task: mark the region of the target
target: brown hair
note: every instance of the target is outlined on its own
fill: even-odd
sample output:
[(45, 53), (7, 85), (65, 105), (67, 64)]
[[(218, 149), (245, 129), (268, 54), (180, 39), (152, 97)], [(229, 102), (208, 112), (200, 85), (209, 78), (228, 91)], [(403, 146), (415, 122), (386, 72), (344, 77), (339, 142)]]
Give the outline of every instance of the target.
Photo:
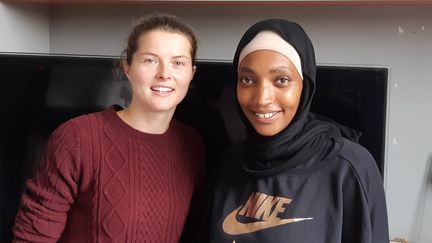
[(121, 57), (122, 60), (126, 60), (126, 63), (130, 65), (132, 61), (134, 53), (138, 50), (138, 40), (141, 35), (154, 30), (163, 30), (168, 32), (179, 33), (185, 35), (188, 39), (191, 46), (191, 50), (192, 64), (195, 65), (196, 58), (196, 54), (198, 47), (198, 41), (195, 33), (191, 27), (185, 23), (179, 18), (173, 15), (165, 14), (155, 13), (140, 19), (133, 27), (129, 35), (127, 43), (127, 47), (123, 51)]

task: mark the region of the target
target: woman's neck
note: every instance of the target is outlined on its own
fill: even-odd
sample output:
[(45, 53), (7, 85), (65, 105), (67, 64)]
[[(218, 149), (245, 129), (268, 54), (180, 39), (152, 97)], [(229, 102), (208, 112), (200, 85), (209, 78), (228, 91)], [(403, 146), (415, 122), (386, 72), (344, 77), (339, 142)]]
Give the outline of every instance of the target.
[(117, 112), (120, 118), (127, 124), (135, 129), (145, 133), (156, 134), (163, 134), (168, 130), (170, 122), (173, 116), (174, 112), (150, 112), (132, 105), (122, 110)]

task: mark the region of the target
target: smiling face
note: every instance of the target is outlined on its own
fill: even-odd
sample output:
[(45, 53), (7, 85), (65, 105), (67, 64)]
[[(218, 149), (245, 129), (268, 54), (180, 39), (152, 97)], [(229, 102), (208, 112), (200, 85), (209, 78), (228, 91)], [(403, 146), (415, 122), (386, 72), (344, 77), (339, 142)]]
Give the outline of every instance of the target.
[(138, 47), (133, 56), (131, 64), (124, 63), (124, 70), (132, 86), (132, 101), (131, 106), (137, 106), (141, 109), (151, 112), (165, 112), (174, 113), (176, 107), (183, 99), (187, 93), (189, 85), (193, 77), (196, 68), (192, 65), (191, 46), (189, 39), (183, 34), (161, 30), (153, 30), (140, 36), (138, 40)]
[(237, 92), (237, 98), (242, 111), (258, 134), (265, 136), (272, 136), (277, 134), (289, 125), (293, 119), (297, 111), (300, 101), (303, 86), (303, 82), (297, 70), (290, 60), (285, 56), (276, 51), (264, 50), (258, 50), (247, 55), (241, 62), (238, 69)]

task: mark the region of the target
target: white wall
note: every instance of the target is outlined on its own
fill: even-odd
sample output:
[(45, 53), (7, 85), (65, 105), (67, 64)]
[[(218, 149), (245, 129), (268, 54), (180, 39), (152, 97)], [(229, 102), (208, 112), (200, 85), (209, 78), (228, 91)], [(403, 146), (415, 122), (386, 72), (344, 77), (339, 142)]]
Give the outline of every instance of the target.
[[(166, 7), (157, 9), (176, 14), (192, 25), (199, 35), (201, 44), (198, 55), (199, 59), (232, 60), (235, 47), (245, 29), (257, 20), (268, 17), (284, 17), (299, 22), (309, 34), (315, 46), (318, 64), (377, 66), (390, 67), (390, 81), (389, 85), (385, 184), (387, 196), (391, 237), (402, 237), (414, 243), (432, 243), (432, 236), (429, 228), (432, 223), (432, 109), (432, 73), (432, 6), (410, 7), (406, 6), (344, 7), (220, 7), (214, 6), (210, 7), (198, 6), (192, 7), (178, 6), (173, 8)], [(85, 6), (75, 5), (55, 5), (51, 7), (50, 22), (50, 52), (89, 55), (119, 55), (122, 49), (129, 29), (132, 16), (138, 17), (146, 13), (153, 11), (157, 8), (141, 5), (108, 5), (104, 6), (94, 5)], [(20, 45), (17, 49), (26, 50)]]
[(17, 5), (0, 2), (0, 52), (17, 52), (40, 53), (45, 53), (49, 52), (49, 7), (46, 5), (41, 5), (21, 4)]

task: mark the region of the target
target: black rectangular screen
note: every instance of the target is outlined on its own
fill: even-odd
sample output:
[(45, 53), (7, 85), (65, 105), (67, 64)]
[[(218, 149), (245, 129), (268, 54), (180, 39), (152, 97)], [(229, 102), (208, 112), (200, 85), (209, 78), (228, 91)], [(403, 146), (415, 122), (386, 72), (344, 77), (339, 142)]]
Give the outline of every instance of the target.
[[(113, 72), (114, 57), (84, 56), (45, 56), (0, 54), (0, 95), (3, 107), (0, 129), (1, 195), (2, 226), (0, 241), (8, 243), (11, 239), (11, 229), (25, 180), (32, 175), (34, 167), (49, 135), (58, 125), (71, 118), (82, 114), (102, 110), (113, 103), (126, 104), (130, 98), (130, 92), (127, 80), (116, 77)], [(364, 133), (359, 142), (370, 151), (376, 160), (381, 173), (383, 174), (388, 68), (318, 66), (317, 75), (317, 90), (311, 110), (331, 118), (339, 123), (356, 129)], [(241, 140), (245, 135), (235, 107), (234, 96), (232, 64), (228, 62), (219, 62), (201, 61), (196, 64), (198, 68), (187, 97), (178, 107), (175, 114), (176, 118), (197, 128), (201, 134), (206, 144), (207, 166), (210, 170), (223, 151), (234, 142)]]

